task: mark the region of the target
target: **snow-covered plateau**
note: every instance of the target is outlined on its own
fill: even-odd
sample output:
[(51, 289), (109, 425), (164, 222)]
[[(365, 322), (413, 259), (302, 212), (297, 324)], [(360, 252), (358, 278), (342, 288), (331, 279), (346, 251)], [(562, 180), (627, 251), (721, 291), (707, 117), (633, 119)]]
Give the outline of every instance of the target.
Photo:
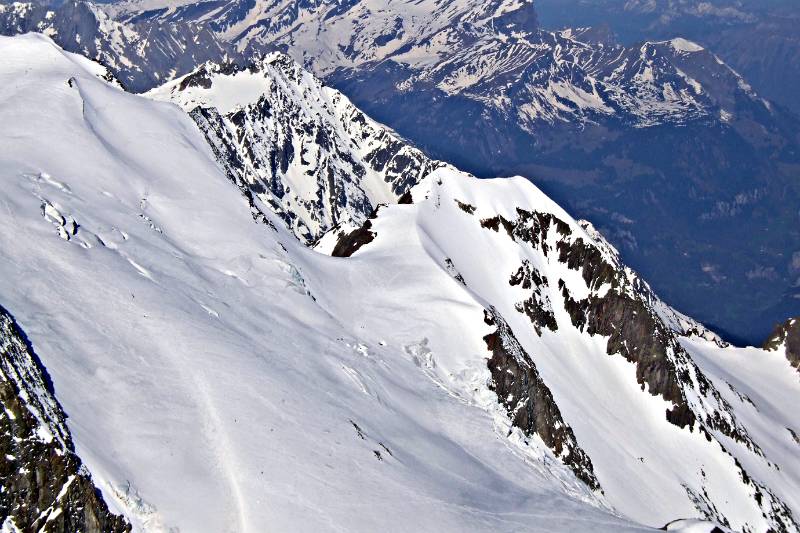
[[(41, 427), (20, 440), (53, 444), (53, 454), (78, 453), (82, 483), (91, 478), (112, 512), (143, 532), (380, 531), (697, 531), (797, 532), (800, 513), (800, 373), (791, 363), (789, 332), (766, 349), (730, 347), (701, 325), (664, 304), (587, 221), (577, 221), (523, 178), (481, 180), (429, 159), (278, 53), (248, 70), (206, 67), (144, 96), (125, 93), (96, 62), (65, 52), (42, 34), (0, 37), (0, 311), (3, 382), (13, 379), (18, 401), (4, 393), (0, 427), (13, 427), (26, 407)], [(26, 467), (6, 450), (0, 498), (3, 532), (34, 530), (29, 513), (7, 505), (10, 483)], [(55, 501), (31, 500), (44, 515), (35, 530), (60, 531), (58, 517), (97, 502), (65, 499), (59, 491)], [(20, 444), (6, 433), (3, 450)], [(105, 528), (86, 518), (89, 532)]]

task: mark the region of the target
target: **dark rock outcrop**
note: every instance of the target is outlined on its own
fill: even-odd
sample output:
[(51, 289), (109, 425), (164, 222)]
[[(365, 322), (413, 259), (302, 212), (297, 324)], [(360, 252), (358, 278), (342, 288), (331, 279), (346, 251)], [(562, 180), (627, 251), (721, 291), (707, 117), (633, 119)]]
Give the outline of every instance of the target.
[[(589, 293), (577, 301), (564, 280), (552, 281), (542, 274), (526, 258), (509, 280), (510, 286), (532, 291), (532, 296), (516, 308), (528, 313), (537, 334), (541, 336), (549, 300), (544, 297), (561, 293), (572, 326), (586, 333), (607, 338), (606, 351), (610, 356), (620, 355), (635, 365), (637, 381), (643, 391), (670, 402), (664, 416), (669, 423), (700, 434), (709, 441), (715, 440), (736, 462), (742, 483), (750, 487), (754, 500), (775, 531), (794, 531), (797, 526), (789, 507), (765, 485), (752, 478), (726, 449), (724, 436), (748, 448), (754, 455), (765, 458), (764, 453), (737, 418), (731, 405), (696, 364), (677, 338), (687, 332), (706, 333), (699, 323), (686, 324), (657, 298), (648, 285), (621, 263), (615, 250), (588, 224), (583, 224), (584, 233), (579, 234), (554, 215), (517, 210), (517, 219), (509, 220), (500, 215), (481, 220), (481, 226), (488, 230), (507, 235), (519, 245), (540, 253), (543, 261), (560, 264), (580, 273)], [(590, 488), (597, 489), (589, 458), (577, 446), (573, 433), (561, 418), (551, 393), (536, 370), (534, 360), (516, 340), (501, 317), (494, 311), (486, 315), (488, 324), (498, 324), (497, 332), (485, 338), (492, 354), (489, 364), (493, 379), (492, 386), (515, 425), (528, 434), (536, 433)], [(692, 492), (688, 495), (702, 515), (725, 526), (727, 521), (704, 492)], [(554, 315), (552, 330), (568, 326), (556, 322)], [(779, 336), (778, 343), (784, 343), (788, 334)]]
[(527, 315), (540, 337), (543, 327), (555, 332), (558, 328), (549, 297), (541, 290), (549, 284), (547, 278), (541, 275), (537, 269), (526, 260), (511, 277), (509, 282), (511, 286), (519, 286), (523, 289), (531, 291), (531, 296), (515, 305), (516, 310)]
[(342, 236), (334, 248), (331, 254), (334, 257), (350, 257), (363, 246), (373, 241), (377, 234), (371, 231), (372, 225), (370, 220), (367, 220), (361, 227), (349, 233)]
[(113, 533), (130, 531), (131, 527), (124, 519), (111, 513), (76, 452), (65, 421), (66, 415), (54, 397), (52, 385), (46, 372), (34, 352), (25, 335), (8, 312), (0, 306), (0, 399), (3, 409), (0, 419), (0, 453), (4, 454), (0, 466), (0, 524), (14, 524), (21, 532), (76, 533)]
[(514, 426), (519, 428), (528, 436), (536, 434), (573, 473), (592, 490), (601, 491), (600, 485), (594, 473), (591, 459), (579, 445), (571, 428), (564, 420), (551, 392), (540, 376), (533, 361), (517, 340), (509, 326), (496, 310), (485, 312), (485, 323), (498, 327), (495, 332), (484, 337), (488, 350), (493, 354), (487, 363), (493, 377), (491, 387), (506, 410)]
[[(674, 407), (666, 413), (667, 420), (680, 427), (694, 427), (696, 418), (686, 401), (680, 382), (689, 384), (691, 380), (685, 372), (680, 374), (667, 352), (679, 349), (667, 328), (648, 311), (642, 302), (610, 291), (605, 297), (591, 297), (577, 304), (570, 299), (567, 306), (576, 327), (582, 327), (589, 333), (608, 337), (607, 354), (620, 354), (627, 360), (636, 364), (637, 381), (641, 386), (673, 403)], [(567, 293), (565, 301), (569, 298)]]
[(762, 347), (766, 350), (776, 350), (781, 346), (785, 346), (786, 356), (792, 366), (800, 373), (800, 318), (794, 318), (788, 320), (782, 324), (777, 325), (771, 335), (764, 343)]
[[(691, 359), (678, 341), (675, 333), (658, 314), (655, 306), (658, 300), (649, 287), (620, 263), (615, 251), (597, 235), (597, 243), (573, 233), (568, 224), (549, 213), (531, 212), (518, 208), (516, 220), (508, 220), (500, 215), (480, 221), (483, 228), (499, 232), (501, 226), (512, 240), (542, 253), (547, 260), (559, 262), (580, 273), (590, 292), (586, 298), (576, 301), (562, 280), (557, 283), (573, 326), (592, 335), (608, 336), (607, 351), (608, 355), (619, 354), (636, 365), (637, 381), (641, 388), (672, 403), (664, 417), (675, 426), (694, 428), (700, 418), (702, 431), (718, 431), (744, 444), (756, 453), (762, 454), (761, 450), (737, 421), (730, 406)], [(551, 282), (533, 270), (530, 264), (523, 263), (510, 280), (510, 285), (530, 286), (533, 293), (530, 299), (520, 303), (517, 308), (530, 317), (537, 334), (541, 335), (543, 326), (553, 330), (559, 329), (542, 291)], [(698, 397), (691, 405), (688, 397)], [(592, 235), (593, 229), (586, 229)]]

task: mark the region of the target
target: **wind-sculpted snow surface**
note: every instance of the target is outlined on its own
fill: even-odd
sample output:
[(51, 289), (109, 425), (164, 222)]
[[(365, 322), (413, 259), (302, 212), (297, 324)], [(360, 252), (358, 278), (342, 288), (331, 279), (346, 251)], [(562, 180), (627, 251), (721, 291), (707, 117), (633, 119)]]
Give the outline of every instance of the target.
[[(102, 80), (106, 69), (59, 49), (46, 37), (0, 38), (0, 122), (17, 126), (0, 133), (0, 266), (0, 298), (26, 332), (53, 381), (78, 452), (113, 509), (121, 511), (137, 531), (165, 531), (641, 531), (671, 523), (671, 529), (712, 528), (700, 518), (743, 531), (796, 531), (800, 502), (796, 405), (800, 400), (798, 376), (782, 353), (728, 348), (703, 327), (660, 302), (588, 224), (576, 222), (524, 178), (480, 181), (447, 166), (433, 170), (392, 204), (377, 207), (354, 238), (345, 228), (333, 228), (316, 246), (348, 257), (328, 257), (299, 243), (282, 206), (263, 201), (201, 122), (174, 105), (125, 93)], [(198, 99), (224, 75), (246, 87), (215, 93), (213, 106), (231, 144), (246, 130), (229, 130), (226, 116), (245, 93), (259, 99), (263, 85), (287, 83), (279, 72), (205, 73), (182, 94)], [(353, 134), (353, 153), (377, 143), (388, 132), (371, 122)], [(366, 192), (383, 175), (366, 173), (351, 182)], [(620, 312), (632, 326), (610, 332)], [(309, 133), (331, 135), (328, 118)]]
[(360, 226), (380, 203), (395, 203), (410, 187), (443, 163), (433, 161), (397, 137), (391, 130), (374, 122), (356, 108), (339, 92), (327, 87), (285, 55), (274, 52), (244, 68), (210, 64), (147, 94), (153, 98), (173, 101), (191, 113), (232, 180), (280, 216), (303, 242), (314, 242), (334, 226)]
[[(482, 309), (445, 275), (437, 275), (435, 289), (408, 265), (329, 258), (304, 248), (273, 214), (268, 216), (278, 231), (253, 221), (247, 200), (222, 171), (193, 120), (177, 107), (126, 94), (102, 81), (103, 69), (62, 51), (41, 35), (0, 39), (0, 120), (17, 127), (2, 134), (0, 153), (3, 194), (0, 203), (0, 295), (36, 347), (66, 412), (77, 450), (105, 497), (141, 531), (231, 531), (520, 530), (532, 525), (550, 531), (638, 531), (643, 528), (615, 515), (542, 446), (505, 438), (511, 426), (486, 383), (489, 374)], [(61, 236), (60, 219), (76, 221), (68, 241)], [(439, 267), (416, 253), (428, 270), (436, 274)], [(378, 294), (367, 300), (360, 297), (370, 285)], [(408, 288), (384, 295), (379, 287), (395, 290), (398, 282)], [(383, 319), (380, 329), (367, 323)]]

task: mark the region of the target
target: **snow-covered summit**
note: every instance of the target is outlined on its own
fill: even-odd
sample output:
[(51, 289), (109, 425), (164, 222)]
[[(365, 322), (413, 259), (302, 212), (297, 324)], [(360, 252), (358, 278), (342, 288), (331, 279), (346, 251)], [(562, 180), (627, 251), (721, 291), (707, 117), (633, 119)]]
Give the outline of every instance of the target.
[[(0, 41), (0, 122), (16, 125), (1, 132), (0, 303), (13, 314), (49, 373), (79, 454), (110, 507), (142, 531), (290, 531), (525, 530), (532, 525), (550, 531), (644, 531), (681, 519), (706, 519), (740, 530), (797, 530), (799, 472), (795, 456), (800, 382), (783, 353), (725, 348), (700, 336), (678, 336), (664, 320), (651, 292), (588, 225), (576, 221), (525, 179), (478, 180), (447, 166), (429, 170), (397, 203), (381, 207), (354, 232), (329, 232), (340, 257), (322, 255), (298, 243), (280, 210), (261, 202), (233, 173), (215, 139), (235, 141), (240, 130), (224, 130), (244, 108), (250, 125), (273, 123), (286, 129), (284, 103), (310, 106), (317, 89), (288, 79), (283, 64), (264, 79), (269, 95), (217, 118), (218, 136), (176, 105), (125, 93), (98, 77), (102, 70), (35, 34)], [(291, 126), (291, 139), (314, 137), (304, 147), (324, 146), (336, 98), (330, 93), (313, 108), (323, 116), (309, 131)], [(363, 143), (386, 130), (358, 128)]]

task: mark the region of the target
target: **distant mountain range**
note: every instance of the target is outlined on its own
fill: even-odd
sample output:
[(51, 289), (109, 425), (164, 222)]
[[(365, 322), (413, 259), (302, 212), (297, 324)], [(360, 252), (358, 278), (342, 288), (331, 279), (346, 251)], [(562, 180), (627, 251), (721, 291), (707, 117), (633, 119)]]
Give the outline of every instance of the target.
[(218, 39), (214, 33), (203, 26), (189, 22), (180, 24), (123, 24), (111, 18), (95, 4), (71, 0), (63, 2), (0, 2), (0, 35), (14, 35), (29, 32), (39, 32), (51, 37), (67, 50), (89, 57), (107, 66), (112, 74), (131, 91), (143, 91), (189, 71), (208, 60), (221, 61), (241, 58), (232, 47)]
[(800, 82), (800, 37), (796, 29), (800, 18), (800, 9), (794, 0), (675, 0), (641, 1), (619, 0), (537, 0), (536, 5), (545, 26), (555, 29), (567, 27), (605, 25), (627, 44), (649, 39), (665, 39), (679, 36), (693, 40), (707, 46), (745, 77), (761, 95), (791, 110), (796, 114), (800, 113), (800, 101), (797, 97), (795, 88)]
[[(638, 22), (621, 28), (609, 26), (555, 31), (542, 30), (532, 2), (495, 1), (313, 2), (165, 1), (145, 0), (98, 6), (71, 1), (56, 6), (10, 3), (0, 13), (0, 26), (7, 35), (34, 29), (52, 36), (65, 48), (102, 61), (130, 90), (143, 91), (186, 73), (206, 61), (243, 67), (266, 51), (281, 49), (349, 96), (360, 107), (432, 156), (483, 176), (520, 174), (530, 178), (578, 215), (589, 218), (671, 302), (741, 343), (759, 344), (775, 324), (796, 313), (800, 304), (800, 185), (800, 119), (768, 100), (717, 54), (684, 37), (698, 20), (718, 28), (713, 46), (743, 46), (722, 38), (730, 33), (748, 41), (755, 26), (787, 23), (777, 15), (792, 8), (785, 3), (766, 4), (671, 2), (605, 2), (602, 9), (576, 0), (574, 9), (544, 1), (538, 4), (550, 26), (569, 21), (594, 22), (593, 15)], [(791, 60), (765, 64), (762, 57), (784, 57), (761, 49), (735, 59), (774, 73)], [(758, 43), (791, 52), (798, 49), (778, 33), (763, 29), (772, 36)], [(636, 39), (652, 33), (671, 37), (628, 45), (619, 45), (614, 32)], [(339, 222), (332, 212), (321, 228)]]
[[(116, 23), (141, 27), (203, 27), (221, 44), (201, 46), (240, 64), (269, 50), (282, 50), (350, 97), (360, 107), (432, 156), (484, 177), (519, 174), (530, 178), (578, 215), (590, 219), (671, 302), (741, 343), (760, 344), (775, 324), (796, 313), (800, 302), (800, 194), (797, 177), (800, 169), (800, 120), (767, 96), (786, 102), (760, 82), (757, 88), (734, 67), (746, 58), (716, 53), (726, 32), (738, 33), (743, 41), (757, 25), (779, 24), (781, 12), (793, 9), (788, 3), (607, 2), (602, 9), (576, 1), (574, 6), (513, 1), (293, 2), (179, 2), (150, 0), (106, 5)], [(764, 70), (792, 76), (777, 58), (771, 67), (760, 58), (784, 56), (761, 49), (752, 52), (750, 62)], [(550, 28), (572, 20), (599, 26), (553, 31), (541, 28), (537, 9)], [(798, 50), (774, 32), (758, 44), (794, 52)], [(598, 13), (638, 22), (620, 29), (590, 17)], [(127, 85), (140, 89), (155, 85), (150, 77), (132, 75), (126, 68)], [(689, 29), (707, 23), (718, 40), (696, 39)], [(202, 57), (188, 41), (180, 56)], [(188, 63), (159, 77), (186, 73)], [(114, 37), (105, 39), (113, 49)]]

